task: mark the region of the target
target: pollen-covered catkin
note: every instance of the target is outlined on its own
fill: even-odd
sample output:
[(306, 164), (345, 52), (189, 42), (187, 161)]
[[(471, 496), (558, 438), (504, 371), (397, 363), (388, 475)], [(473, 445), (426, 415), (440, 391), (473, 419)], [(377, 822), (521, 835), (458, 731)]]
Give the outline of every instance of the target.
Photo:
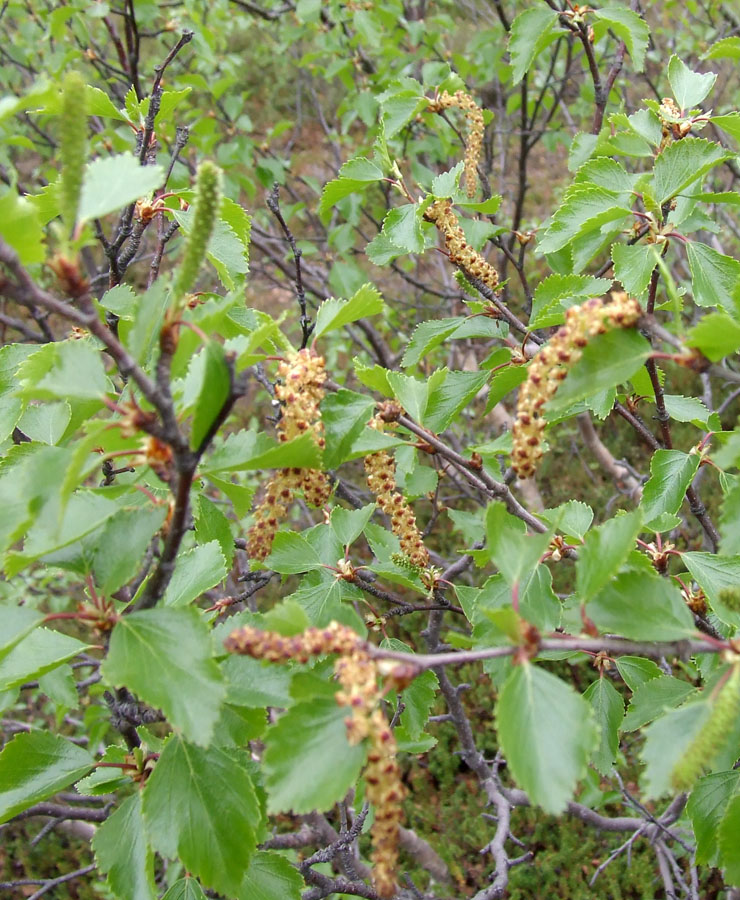
[[(392, 531), (399, 539), (402, 552), (415, 568), (426, 568), (430, 561), (428, 552), (425, 546), (413, 512), (404, 497), (395, 488), (395, 463), (392, 456), (383, 450), (366, 456), (364, 462), (368, 486), (377, 499), (378, 505), (390, 517)], [(382, 431), (386, 423), (379, 414), (369, 421), (369, 426)]]
[(489, 287), (494, 292), (500, 289), (498, 271), (481, 254), (468, 244), (464, 233), (452, 208), (451, 200), (437, 200), (428, 207), (424, 214), (426, 219), (434, 223), (444, 238), (447, 251), (452, 262), (462, 267), (465, 273), (479, 280)]
[(454, 94), (444, 91), (431, 101), (428, 108), (432, 112), (440, 112), (445, 109), (452, 108), (459, 108), (464, 112), (467, 123), (467, 132), (465, 146), (464, 166), (466, 193), (471, 200), (474, 196), (477, 188), (477, 168), (481, 153), (484, 129), (483, 113), (471, 96), (459, 89)]
[(205, 161), (199, 166), (196, 178), (195, 193), (191, 225), (187, 237), (182, 261), (178, 270), (173, 288), (173, 297), (179, 302), (190, 290), (195, 282), (206, 255), (207, 246), (212, 234), (221, 205), (221, 183), (222, 173), (219, 167), (209, 161)]
[(516, 420), (512, 429), (513, 440), (512, 465), (518, 476), (524, 478), (533, 476), (543, 454), (542, 445), (546, 423), (541, 412), (545, 405), (555, 394), (559, 385), (567, 375), (568, 369), (581, 357), (583, 349), (591, 338), (615, 327), (628, 327), (634, 324), (642, 313), (639, 303), (622, 292), (614, 292), (610, 303), (606, 304), (599, 298), (590, 299), (580, 306), (574, 306), (567, 310), (565, 323), (540, 350), (530, 364), (526, 380), (520, 388)]

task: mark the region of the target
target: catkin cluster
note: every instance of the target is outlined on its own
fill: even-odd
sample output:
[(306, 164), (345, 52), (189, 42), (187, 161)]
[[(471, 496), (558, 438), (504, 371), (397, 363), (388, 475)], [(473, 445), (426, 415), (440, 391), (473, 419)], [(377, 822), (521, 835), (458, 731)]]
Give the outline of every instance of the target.
[[(390, 517), (392, 531), (399, 539), (403, 554), (415, 568), (422, 569), (428, 567), (430, 560), (420, 532), (417, 526), (415, 516), (407, 501), (396, 489), (395, 480), (395, 462), (392, 456), (383, 450), (366, 456), (364, 462), (368, 486), (377, 499), (378, 505)], [(386, 422), (381, 415), (376, 415), (369, 421), (369, 426), (381, 431), (385, 428)]]
[(580, 306), (572, 307), (566, 311), (566, 322), (539, 351), (530, 364), (526, 381), (520, 388), (516, 421), (512, 429), (513, 440), (512, 465), (519, 477), (532, 477), (543, 454), (542, 443), (546, 423), (542, 415), (543, 406), (554, 396), (561, 381), (567, 376), (568, 368), (579, 359), (590, 338), (605, 333), (610, 327), (627, 327), (635, 323), (642, 313), (638, 302), (622, 292), (614, 292), (610, 303), (606, 304), (599, 298), (590, 299)]
[(429, 206), (424, 214), (426, 219), (434, 223), (444, 238), (446, 247), (451, 261), (463, 268), (466, 273), (484, 283), (493, 291), (499, 291), (499, 276), (497, 271), (481, 254), (468, 244), (458, 219), (452, 208), (452, 202), (448, 199), (436, 201)]
[(402, 815), (401, 805), (404, 795), (395, 739), (383, 712), (378, 705), (383, 694), (378, 681), (378, 666), (370, 656), (365, 643), (351, 628), (332, 621), (326, 628), (310, 628), (301, 634), (287, 637), (274, 632), (266, 632), (249, 626), (233, 631), (224, 643), (228, 651), (274, 662), (308, 662), (311, 657), (330, 653), (339, 655), (333, 668), (341, 689), (335, 694), (338, 704), (348, 707), (352, 714), (345, 719), (349, 744), (356, 745), (367, 738), (370, 745), (365, 775), (367, 800), (373, 804), (375, 817), (371, 831), (372, 843), (373, 878), (378, 895), (383, 898), (392, 898), (396, 889), (396, 880), (398, 833)]
[(444, 91), (433, 100), (428, 107), (431, 112), (440, 112), (445, 109), (452, 108), (458, 108), (464, 111), (467, 124), (467, 132), (465, 145), (464, 168), (466, 191), (468, 197), (472, 199), (476, 193), (477, 185), (477, 167), (481, 153), (484, 129), (483, 113), (471, 96), (459, 90), (452, 94)]
[[(282, 403), (282, 415), (278, 427), (279, 441), (285, 442), (304, 434), (311, 434), (318, 447), (323, 449), (325, 444), (319, 406), (325, 392), (323, 387), (326, 377), (324, 358), (305, 349), (292, 354), (280, 363), (278, 371), (281, 381), (276, 387), (276, 396)], [(262, 560), (268, 556), (280, 522), (286, 516), (295, 491), (301, 489), (307, 504), (321, 508), (328, 500), (332, 489), (327, 474), (317, 469), (287, 468), (278, 471), (268, 483), (263, 501), (255, 511), (255, 522), (248, 532), (247, 549), (251, 558)]]

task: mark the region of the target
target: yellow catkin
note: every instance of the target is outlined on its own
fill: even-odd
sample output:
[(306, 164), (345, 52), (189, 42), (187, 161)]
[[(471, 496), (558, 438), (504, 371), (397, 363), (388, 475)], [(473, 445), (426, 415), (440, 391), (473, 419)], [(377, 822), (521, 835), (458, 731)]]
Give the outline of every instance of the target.
[[(356, 745), (367, 738), (369, 744), (368, 759), (365, 775), (367, 800), (374, 806), (374, 821), (371, 829), (373, 876), (376, 891), (381, 898), (392, 898), (396, 891), (396, 876), (398, 857), (398, 836), (402, 815), (402, 803), (405, 793), (397, 760), (397, 745), (389, 724), (379, 705), (383, 692), (379, 683), (377, 663), (371, 657), (366, 643), (350, 628), (334, 621), (324, 628), (310, 628), (298, 635), (284, 636), (274, 632), (266, 632), (249, 626), (233, 631), (225, 641), (227, 651), (277, 663), (293, 661), (305, 663), (315, 656), (329, 653), (339, 655), (334, 666), (335, 675), (341, 687), (335, 696), (339, 705), (348, 707), (351, 713), (345, 720), (349, 744)], [(394, 672), (390, 672), (390, 680), (394, 683)]]
[(464, 112), (467, 123), (467, 132), (465, 144), (464, 169), (466, 191), (468, 198), (472, 199), (475, 195), (478, 181), (477, 176), (477, 168), (481, 154), (484, 131), (483, 113), (471, 96), (460, 90), (452, 94), (444, 91), (430, 102), (428, 109), (432, 112), (440, 112), (449, 108), (459, 108)]
[[(430, 558), (417, 525), (414, 513), (405, 499), (395, 488), (395, 462), (392, 456), (383, 450), (365, 457), (364, 464), (369, 488), (376, 497), (379, 507), (390, 517), (392, 531), (399, 539), (402, 552), (414, 567), (422, 569), (428, 567)], [(370, 419), (369, 426), (379, 430), (384, 430), (386, 423), (380, 414)]]
[(446, 247), (451, 261), (457, 265), (461, 266), (465, 273), (477, 279), (482, 282), (495, 292), (500, 289), (498, 271), (481, 254), (468, 244), (458, 219), (452, 208), (450, 199), (436, 201), (429, 206), (424, 214), (426, 219), (433, 222), (444, 238)]
[(516, 420), (512, 429), (513, 440), (512, 465), (519, 477), (532, 477), (543, 454), (542, 445), (546, 423), (541, 412), (545, 405), (554, 395), (560, 383), (567, 375), (568, 369), (581, 357), (583, 349), (591, 338), (615, 327), (628, 327), (634, 324), (643, 313), (637, 301), (620, 292), (613, 292), (611, 303), (605, 304), (601, 299), (595, 298), (567, 310), (565, 323), (540, 350), (530, 364), (526, 380), (520, 388)]
[[(285, 442), (308, 433), (321, 450), (326, 445), (320, 414), (320, 403), (326, 393), (323, 386), (326, 379), (324, 358), (304, 349), (290, 355), (280, 363), (278, 371), (281, 380), (276, 387), (276, 395), (282, 404), (282, 415), (278, 427), (278, 439)], [(280, 522), (286, 516), (295, 491), (301, 489), (308, 504), (317, 507), (324, 506), (331, 494), (331, 484), (326, 473), (316, 469), (291, 468), (279, 470), (267, 485), (264, 499), (255, 511), (255, 522), (248, 532), (247, 550), (251, 558), (261, 560), (268, 556)]]

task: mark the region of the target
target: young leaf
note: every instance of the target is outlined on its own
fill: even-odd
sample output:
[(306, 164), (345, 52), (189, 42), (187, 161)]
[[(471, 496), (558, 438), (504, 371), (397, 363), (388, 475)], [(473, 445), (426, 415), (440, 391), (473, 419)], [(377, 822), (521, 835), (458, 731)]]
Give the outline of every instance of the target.
[(696, 347), (711, 361), (716, 362), (740, 348), (740, 325), (724, 312), (712, 312), (705, 316), (688, 332), (686, 342), (687, 346)]
[(640, 511), (636, 510), (629, 514), (616, 516), (600, 526), (589, 531), (585, 538), (585, 544), (579, 551), (579, 557), (576, 565), (577, 585), (580, 598), (585, 601), (595, 596), (602, 587), (610, 581), (635, 545), (635, 541), (641, 529)]
[(228, 575), (228, 567), (218, 540), (212, 540), (182, 553), (177, 557), (175, 569), (162, 602), (168, 607), (186, 606), (206, 591), (214, 587)]
[(203, 892), (197, 880), (187, 875), (186, 877), (175, 882), (163, 896), (161, 900), (206, 900), (206, 896)]
[(611, 254), (614, 265), (614, 275), (628, 293), (639, 296), (647, 289), (652, 273), (656, 266), (655, 253), (652, 245), (643, 244), (629, 245), (621, 243), (616, 243), (612, 246)]
[(557, 12), (543, 7), (537, 7), (520, 12), (513, 21), (509, 38), (509, 47), (512, 69), (512, 85), (518, 84), (530, 68), (535, 58), (553, 41), (559, 36), (558, 19)]
[(346, 546), (351, 545), (360, 535), (371, 518), (376, 508), (376, 503), (370, 503), (358, 509), (350, 510), (339, 507), (335, 507), (331, 513), (330, 524), (340, 542)]
[(256, 846), (261, 817), (260, 805), (245, 765), (244, 753), (214, 747), (206, 748), (192, 744), (175, 735), (168, 739), (144, 790), (143, 810), (150, 841), (158, 852), (169, 858), (179, 857), (186, 868), (206, 885), (224, 894), (233, 895), (238, 891)]
[(365, 284), (347, 301), (332, 299), (325, 300), (319, 308), (316, 320), (316, 325), (313, 337), (316, 339), (329, 332), (340, 328), (361, 318), (382, 313), (384, 306), (384, 302), (378, 290), (370, 284)]
[(726, 881), (733, 885), (740, 885), (740, 853), (738, 849), (737, 836), (740, 830), (740, 798), (737, 794), (728, 801), (718, 829), (719, 861), (723, 868)]
[(299, 900), (304, 883), (302, 876), (284, 857), (275, 852), (258, 851), (252, 859), (237, 895), (238, 900)]
[(642, 72), (650, 33), (647, 23), (634, 11), (621, 7), (608, 7), (593, 11), (594, 18), (605, 23), (625, 44), (633, 63), (636, 72)]
[(698, 454), (689, 454), (676, 450), (661, 450), (654, 452), (650, 465), (651, 477), (645, 485), (641, 505), (644, 524), (648, 529), (660, 519), (664, 514), (675, 515), (682, 504), (686, 491), (690, 485), (698, 469), (700, 460)]
[(202, 379), (193, 417), (190, 436), (190, 449), (197, 450), (206, 438), (212, 426), (222, 411), (231, 389), (231, 372), (227, 362), (223, 346), (216, 341), (208, 341), (203, 350), (204, 360)]
[(657, 664), (651, 660), (639, 657), (627, 656), (617, 657), (615, 662), (620, 675), (631, 691), (635, 692), (644, 684), (651, 680), (662, 677), (664, 674)]
[(422, 229), (421, 208), (416, 204), (407, 204), (390, 210), (383, 221), (383, 232), (394, 245), (409, 253), (421, 253), (424, 249), (424, 237)]
[(324, 464), (327, 469), (332, 469), (353, 457), (353, 446), (362, 433), (373, 412), (374, 404), (371, 398), (345, 389), (341, 389), (326, 396), (321, 405), (322, 421), (325, 429), (326, 445), (324, 452)]
[(646, 681), (635, 690), (622, 726), (623, 731), (634, 731), (649, 723), (668, 709), (680, 706), (691, 695), (697, 693), (697, 689), (687, 682), (677, 678), (663, 675)]
[(366, 756), (365, 746), (348, 744), (344, 721), (348, 712), (331, 699), (322, 699), (300, 704), (291, 708), (266, 732), (264, 762), (269, 812), (282, 812), (307, 813), (313, 810), (326, 810), (343, 798), (351, 785), (356, 781)]
[(447, 373), (444, 381), (438, 384), (434, 384), (430, 381), (429, 397), (424, 414), (421, 420), (423, 425), (436, 433), (440, 433), (449, 427), (461, 410), (467, 406), (485, 385), (489, 377), (488, 372), (468, 372), (452, 371)]
[(128, 152), (113, 156), (101, 157), (88, 164), (85, 171), (77, 217), (79, 223), (101, 217), (141, 198), (149, 195), (164, 182), (165, 174), (164, 170), (160, 165), (141, 166), (137, 158)]
[(321, 558), (314, 546), (301, 534), (281, 531), (277, 533), (273, 542), (271, 553), (265, 561), (265, 565), (282, 574), (297, 574), (323, 567)]
[(39, 611), (26, 607), (6, 605), (2, 604), (0, 608), (0, 661), (42, 621), (43, 615)]
[(152, 900), (156, 897), (153, 867), (153, 855), (146, 837), (141, 807), (141, 794), (137, 791), (126, 799), (116, 811), (97, 828), (92, 843), (99, 869), (108, 876), (108, 883), (116, 897), (122, 900)]
[(678, 588), (674, 583), (647, 572), (637, 572), (631, 571), (617, 576), (588, 604), (587, 613), (600, 630), (614, 633), (637, 640), (660, 641), (680, 640), (690, 638), (695, 632), (693, 618)]
[(600, 735), (600, 741), (591, 758), (593, 763), (602, 775), (607, 776), (611, 771), (617, 756), (619, 748), (619, 737), (618, 732), (624, 716), (624, 701), (607, 677), (601, 677), (586, 690), (583, 696), (591, 705), (594, 713), (595, 722)]
[(22, 640), (14, 641), (12, 646), (0, 656), (0, 691), (10, 690), (38, 677), (60, 666), (87, 649), (87, 645), (65, 634), (45, 628), (35, 628)]
[(578, 302), (578, 298), (598, 297), (610, 289), (612, 283), (606, 279), (600, 279), (592, 276), (571, 274), (567, 275), (552, 274), (539, 283), (534, 291), (530, 326), (539, 328), (562, 323), (565, 318), (564, 314), (567, 307)]
[(49, 731), (33, 731), (18, 734), (7, 743), (0, 754), (0, 823), (7, 821), (18, 813), (53, 795), (88, 773), (94, 764), (94, 759), (88, 751)]
[(726, 603), (721, 594), (726, 589), (732, 592), (740, 583), (740, 556), (723, 556), (702, 552), (682, 552), (682, 559), (692, 576), (705, 593), (716, 615), (724, 622), (730, 625), (740, 626), (740, 609), (736, 603)]
[(141, 562), (153, 536), (163, 524), (167, 511), (165, 505), (151, 508), (119, 508), (118, 512), (108, 519), (96, 544), (92, 561), (92, 572), (100, 592), (109, 597), (133, 577), (141, 567)]
[(656, 799), (674, 790), (670, 777), (675, 766), (682, 758), (695, 737), (702, 729), (710, 714), (710, 704), (705, 703), (691, 703), (676, 710), (672, 710), (648, 726), (645, 732), (645, 744), (640, 755), (645, 765), (642, 782), (647, 798)]
[(538, 245), (538, 250), (544, 254), (552, 254), (573, 242), (609, 223), (622, 219), (630, 214), (626, 195), (589, 183), (573, 184), (566, 193), (562, 203), (555, 213), (547, 230)]
[(496, 719), (499, 739), (509, 767), (516, 781), (528, 794), (532, 802), (553, 815), (562, 812), (571, 798), (579, 779), (585, 775), (586, 767), (596, 741), (596, 733), (589, 704), (566, 683), (538, 666), (526, 663), (515, 667), (501, 691), (496, 710)]
[(653, 188), (656, 200), (661, 205), (682, 192), (690, 185), (701, 179), (713, 168), (728, 158), (728, 153), (720, 145), (701, 138), (687, 137), (681, 140), (671, 143), (657, 156), (653, 176)]
[(718, 76), (714, 73), (703, 74), (690, 70), (677, 55), (672, 55), (668, 64), (668, 79), (676, 102), (681, 111), (689, 110), (697, 106), (707, 95), (711, 90)]
[(211, 637), (200, 613), (192, 608), (172, 609), (158, 608), (133, 613), (119, 619), (112, 632), (108, 656), (103, 665), (103, 677), (113, 685), (125, 685), (155, 708), (161, 708), (174, 727), (181, 730), (188, 739), (207, 746), (218, 717), (225, 690), (221, 674), (211, 655)]
[(487, 548), (491, 559), (499, 569), (510, 587), (517, 583), (534, 571), (538, 560), (548, 545), (551, 536), (547, 534), (537, 535), (528, 535), (525, 523), (509, 514), (503, 502), (495, 502), (488, 505), (486, 517)]
[(710, 307), (722, 307), (729, 312), (734, 312), (733, 294), (740, 280), (740, 262), (729, 256), (722, 254), (700, 242), (690, 242), (687, 246), (687, 255), (692, 277), (692, 289), (694, 300), (699, 306)]

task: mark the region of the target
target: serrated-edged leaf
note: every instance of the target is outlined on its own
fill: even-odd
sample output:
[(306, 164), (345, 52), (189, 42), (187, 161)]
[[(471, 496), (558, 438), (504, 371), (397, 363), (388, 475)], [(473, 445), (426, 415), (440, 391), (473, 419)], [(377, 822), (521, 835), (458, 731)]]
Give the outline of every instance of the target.
[(182, 553), (177, 557), (175, 569), (163, 599), (163, 605), (170, 607), (185, 606), (216, 585), (228, 575), (228, 567), (218, 540), (213, 540)]
[(268, 794), (268, 811), (273, 812), (286, 812), (291, 810), (297, 814), (307, 813), (313, 810), (326, 810), (344, 797), (348, 789), (356, 780), (365, 761), (366, 749), (361, 745), (349, 745), (344, 721), (348, 712), (333, 701), (317, 699), (291, 708), (266, 733), (264, 758), (265, 782)]
[(428, 101), (413, 90), (402, 90), (387, 99), (382, 101), (381, 106), (383, 113), (383, 120), (386, 138), (392, 138), (413, 118), (428, 105)]
[(698, 454), (688, 454), (681, 451), (660, 449), (654, 453), (650, 465), (651, 476), (644, 488), (641, 506), (645, 527), (650, 528), (665, 513), (675, 516), (682, 503), (686, 491), (698, 469), (700, 461)]
[(156, 708), (161, 708), (173, 726), (194, 742), (207, 745), (214, 728), (226, 690), (220, 670), (211, 657), (211, 638), (207, 627), (200, 613), (192, 608), (167, 609), (156, 608), (133, 613), (121, 618), (114, 628), (111, 637), (108, 656), (103, 664), (103, 675), (108, 682), (116, 686), (125, 685), (142, 699)]
[(740, 59), (740, 37), (736, 36), (724, 38), (712, 44), (709, 50), (704, 54), (702, 58), (707, 59), (723, 58), (732, 59)]
[(42, 621), (43, 615), (37, 610), (26, 607), (7, 605), (2, 604), (0, 608), (0, 661)]
[(686, 809), (692, 824), (696, 841), (696, 861), (700, 864), (716, 865), (718, 849), (717, 832), (730, 800), (737, 796), (740, 776), (740, 770), (732, 770), (708, 775), (700, 779), (692, 790)]
[(0, 196), (0, 235), (17, 253), (22, 264), (26, 265), (43, 262), (47, 251), (44, 244), (44, 233), (37, 208), (29, 199), (19, 196), (15, 189), (10, 188)]
[(61, 632), (37, 627), (16, 643), (6, 652), (0, 655), (0, 691), (10, 690), (38, 677), (65, 663), (87, 649), (88, 645)]
[(376, 508), (376, 503), (370, 503), (358, 509), (349, 510), (339, 507), (335, 507), (331, 514), (330, 523), (337, 537), (343, 545), (350, 545), (358, 538), (371, 518)]
[[(98, 766), (88, 775), (77, 782), (76, 789), (80, 794), (89, 794), (95, 796), (113, 792), (133, 782), (126, 769), (114, 767), (104, 767)], [(106, 748), (99, 762), (126, 763), (127, 749), (117, 745), (111, 745)]]
[(630, 245), (622, 243), (615, 243), (611, 249), (611, 254), (614, 265), (614, 275), (628, 293), (639, 296), (647, 289), (652, 273), (656, 265), (655, 252), (652, 245), (642, 244)]
[(461, 160), (455, 167), (448, 171), (435, 176), (432, 181), (431, 192), (435, 197), (442, 198), (450, 198), (455, 197), (459, 189), (459, 182), (465, 163)]
[(51, 445), (57, 444), (65, 433), (71, 419), (71, 406), (65, 401), (27, 405), (17, 424), (18, 429), (33, 441), (37, 441)]
[(107, 521), (95, 548), (92, 563), (92, 571), (97, 585), (101, 593), (108, 596), (116, 591), (134, 576), (138, 571), (147, 548), (153, 536), (164, 522), (168, 510), (163, 506), (149, 508), (121, 509)]
[(357, 157), (346, 162), (340, 169), (340, 177), (365, 182), (372, 182), (377, 181), (383, 178), (383, 171), (375, 162), (365, 157)]
[(169, 297), (165, 280), (163, 279), (155, 282), (138, 300), (132, 322), (121, 322), (120, 333), (124, 343), (136, 360), (141, 363), (147, 361), (157, 343), (160, 329)]
[(595, 19), (605, 22), (609, 27), (625, 44), (637, 72), (643, 72), (645, 58), (649, 37), (649, 28), (645, 20), (632, 10), (624, 7), (607, 7), (594, 10)]
[(304, 881), (297, 869), (284, 857), (274, 852), (258, 851), (252, 859), (237, 895), (237, 900), (299, 900)]
[(208, 341), (202, 352), (204, 356), (201, 381), (192, 421), (190, 437), (191, 449), (197, 450), (208, 434), (211, 427), (221, 412), (231, 389), (231, 374), (223, 346), (215, 341)]
[(361, 180), (345, 178), (339, 178), (329, 181), (324, 187), (319, 205), (319, 214), (325, 217), (339, 201), (352, 194), (365, 189), (371, 183), (366, 180)]
[(116, 897), (122, 900), (153, 900), (156, 895), (154, 882), (153, 855), (146, 838), (141, 807), (141, 795), (137, 792), (125, 799), (119, 808), (108, 817), (96, 831), (92, 843), (99, 869), (108, 876), (108, 882)]
[(143, 810), (149, 836), (154, 847), (163, 855), (170, 858), (179, 857), (185, 867), (206, 885), (228, 895), (233, 895), (238, 891), (256, 846), (256, 835), (261, 819), (260, 805), (241, 753), (216, 747), (200, 747), (174, 735), (168, 740), (146, 785), (143, 796)]
[[(740, 113), (733, 112), (728, 114), (719, 116), (714, 116), (710, 117), (709, 121), (716, 125), (724, 131), (732, 136), (736, 141), (740, 142)], [(727, 202), (736, 202), (727, 197)]]
[(610, 289), (611, 281), (590, 276), (570, 274), (566, 275), (552, 274), (539, 283), (534, 291), (530, 327), (543, 327), (563, 323), (565, 309), (572, 304), (563, 302), (583, 297), (597, 297)]
[(267, 566), (282, 574), (296, 574), (322, 567), (322, 561), (316, 549), (303, 535), (292, 532), (278, 532), (274, 539), (271, 552), (265, 562)]
[(366, 247), (366, 255), (370, 262), (377, 266), (382, 267), (387, 265), (395, 259), (405, 254), (406, 251), (396, 245), (381, 231)]
[(670, 416), (677, 421), (699, 423), (706, 427), (711, 413), (699, 397), (689, 397), (681, 395), (664, 394), (664, 401), (666, 409)]
[(619, 737), (618, 732), (624, 716), (624, 702), (621, 696), (606, 677), (601, 677), (590, 686), (583, 695), (585, 700), (589, 702), (593, 710), (596, 726), (600, 736), (599, 742), (590, 759), (604, 777), (609, 774), (616, 759), (619, 747)]
[(198, 498), (194, 513), (195, 517), (195, 534), (198, 544), (204, 545), (214, 540), (218, 542), (227, 567), (231, 566), (234, 553), (234, 542), (229, 521), (219, 506), (202, 493)]
[(633, 694), (626, 716), (621, 728), (626, 731), (634, 731), (649, 723), (668, 709), (678, 707), (691, 695), (697, 693), (697, 689), (691, 684), (678, 678), (663, 675), (649, 680), (637, 687)]
[(512, 23), (509, 38), (509, 50), (512, 68), (512, 85), (518, 84), (529, 69), (537, 55), (556, 38), (559, 32), (557, 12), (543, 7), (537, 7), (520, 12)]
[(306, 434), (285, 443), (279, 443), (263, 432), (245, 430), (230, 435), (218, 449), (205, 459), (199, 470), (204, 474), (274, 468), (300, 467), (305, 468), (321, 468), (321, 453), (312, 435)]
[(737, 836), (740, 831), (740, 796), (736, 794), (729, 801), (719, 824), (717, 835), (719, 847), (719, 863), (723, 868), (725, 878), (728, 884), (740, 885), (740, 849), (738, 845)]
[(670, 711), (647, 727), (645, 731), (645, 743), (639, 755), (646, 766), (641, 781), (646, 797), (656, 799), (674, 790), (670, 777), (675, 766), (681, 759), (693, 740), (703, 727), (710, 714), (710, 703), (693, 703)]
[(570, 500), (555, 508), (545, 510), (537, 515), (549, 525), (563, 534), (582, 540), (590, 527), (594, 516), (593, 509), (587, 504), (577, 500)]
[(656, 200), (661, 205), (683, 191), (690, 185), (702, 178), (713, 168), (728, 158), (729, 154), (720, 145), (701, 138), (687, 137), (670, 144), (659, 154), (656, 160), (653, 175), (653, 188)]
[(666, 641), (688, 639), (696, 633), (693, 618), (676, 584), (649, 572), (630, 571), (621, 574), (612, 579), (587, 606), (587, 613), (600, 630), (637, 640)]
[(415, 365), (430, 351), (441, 344), (465, 321), (463, 316), (423, 322), (416, 327), (407, 346), (401, 363), (402, 367), (407, 368)]
[(694, 300), (699, 306), (708, 307), (718, 306), (730, 311), (734, 311), (733, 295), (740, 280), (740, 261), (723, 254), (699, 242), (689, 242), (687, 246), (687, 255), (692, 278), (692, 291)]
[(378, 290), (370, 284), (365, 284), (356, 292), (350, 300), (327, 299), (320, 307), (317, 314), (315, 331), (313, 337), (317, 338), (329, 332), (340, 328), (361, 318), (382, 313), (384, 306), (384, 302)]
[(597, 336), (590, 340), (579, 360), (569, 368), (567, 376), (552, 400), (546, 406), (547, 416), (552, 417), (564, 411), (573, 404), (600, 391), (615, 387), (627, 380), (642, 366), (652, 353), (652, 349), (648, 341), (634, 329), (616, 329)]
[(265, 663), (247, 656), (231, 655), (226, 658), (222, 664), (227, 683), (227, 701), (233, 705), (255, 708), (273, 707), (286, 708), (293, 703), (290, 691), (292, 672), (283, 665)]
[(97, 399), (107, 391), (108, 384), (100, 353), (89, 341), (61, 341), (54, 344), (55, 351), (50, 368), (37, 384), (24, 386), (24, 395), (46, 398)]
[(732, 608), (722, 600), (721, 593), (724, 589), (735, 589), (740, 583), (740, 555), (724, 556), (703, 552), (688, 552), (680, 554), (684, 563), (695, 580), (705, 593), (715, 613), (723, 622), (740, 627), (740, 611), (734, 603)]
[(678, 56), (672, 55), (668, 64), (668, 79), (675, 99), (678, 106), (682, 111), (694, 108), (704, 99), (711, 90), (718, 76), (714, 73), (700, 73), (692, 71)]
[[(401, 714), (400, 721), (410, 739), (415, 741), (419, 739), (427, 723), (439, 686), (438, 678), (434, 672), (426, 670), (412, 680), (410, 685), (401, 692), (401, 698), (405, 708)], [(383, 640), (381, 645), (383, 649), (404, 652), (412, 652), (412, 648), (400, 640), (392, 638)]]
[(206, 896), (203, 892), (197, 880), (187, 875), (173, 884), (162, 898), (162, 900), (206, 900)]
[(663, 672), (654, 661), (641, 657), (623, 656), (616, 658), (615, 663), (620, 675), (631, 691), (635, 692), (639, 687), (648, 681), (663, 676)]
[(511, 587), (533, 572), (541, 555), (545, 550), (550, 539), (549, 534), (528, 535), (525, 524), (509, 513), (502, 501), (489, 504), (486, 515), (487, 549), (490, 557)]
[(444, 381), (437, 385), (430, 384), (429, 398), (421, 422), (428, 428), (437, 433), (444, 431), (451, 423), (462, 409), (467, 406), (485, 385), (489, 377), (487, 372), (470, 372), (452, 371), (447, 373)]
[(100, 217), (119, 209), (149, 194), (164, 183), (165, 170), (159, 165), (141, 166), (137, 158), (131, 153), (127, 152), (113, 156), (99, 158), (88, 164), (85, 170), (77, 218), (81, 222)]
[(584, 545), (579, 551), (576, 567), (578, 593), (582, 600), (586, 601), (597, 594), (600, 589), (614, 576), (630, 552), (635, 546), (635, 541), (641, 529), (640, 511), (636, 510), (626, 515), (618, 515), (587, 533)]
[(538, 666), (527, 663), (514, 667), (500, 694), (496, 710), (496, 720), (499, 739), (509, 767), (516, 781), (528, 794), (532, 802), (552, 814), (561, 813), (572, 796), (579, 779), (583, 777), (597, 737), (589, 704), (566, 683)]
[(371, 398), (345, 389), (341, 389), (326, 396), (321, 405), (322, 421), (325, 431), (326, 446), (324, 452), (324, 462), (327, 469), (335, 468), (350, 458), (353, 444), (363, 431), (372, 414), (374, 404)]
[(94, 759), (88, 751), (49, 731), (33, 731), (18, 734), (7, 743), (0, 754), (0, 823), (4, 822), (38, 802), (58, 792), (89, 772), (94, 764)]
[(422, 229), (422, 216), (421, 207), (416, 204), (411, 203), (390, 210), (385, 217), (383, 224), (383, 232), (393, 245), (409, 253), (421, 253), (424, 249), (424, 237)]
[(567, 192), (561, 205), (556, 211), (548, 228), (538, 245), (539, 251), (544, 254), (550, 254), (562, 249), (580, 237), (605, 225), (631, 214), (623, 194), (592, 184), (580, 183), (572, 186)]
[(686, 342), (688, 346), (698, 348), (708, 359), (715, 362), (740, 348), (740, 324), (724, 312), (712, 312), (705, 316), (688, 332)]
[(500, 370), (494, 374), (489, 386), (489, 391), (485, 411), (486, 415), (492, 409), (508, 394), (527, 379), (528, 366), (524, 365), (510, 365)]
[(392, 390), (394, 395), (407, 413), (416, 421), (422, 421), (426, 410), (429, 396), (430, 386), (429, 381), (422, 381), (413, 377), (396, 372), (388, 371), (387, 376), (388, 383)]

